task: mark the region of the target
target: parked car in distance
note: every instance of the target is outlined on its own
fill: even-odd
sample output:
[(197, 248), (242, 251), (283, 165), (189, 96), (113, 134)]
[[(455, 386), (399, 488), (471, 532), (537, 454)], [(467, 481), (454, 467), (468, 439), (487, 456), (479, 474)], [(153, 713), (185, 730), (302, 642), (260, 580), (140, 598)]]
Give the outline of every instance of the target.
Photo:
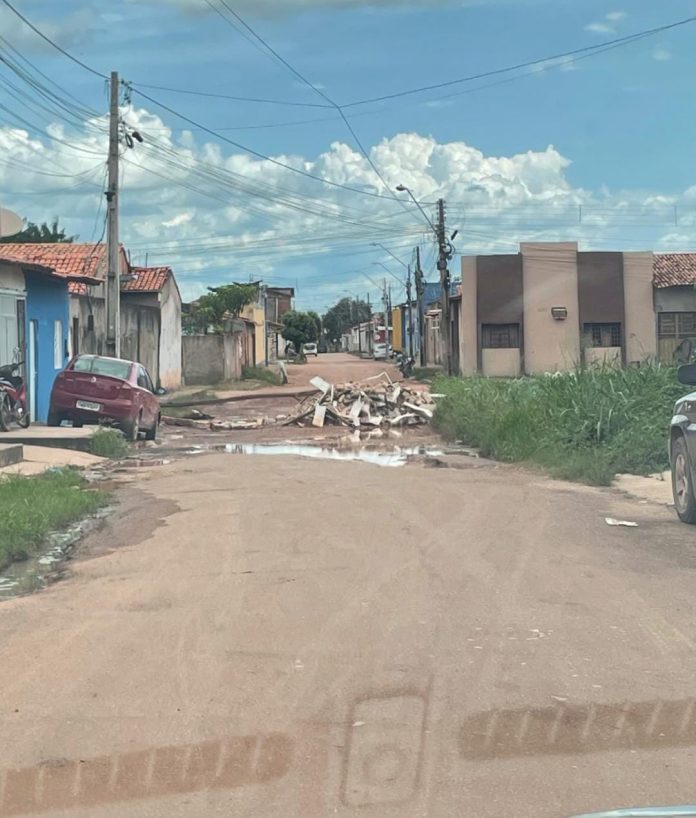
[(317, 346), (318, 352), (323, 354), (328, 353), (328, 346), (326, 340), (322, 339), (318, 342)]
[(387, 344), (382, 342), (383, 343), (374, 343), (373, 350), (373, 357), (376, 361), (381, 359), (386, 360), (390, 355), (392, 350), (391, 345), (387, 346)]
[(55, 379), (51, 394), (48, 421), (48, 426), (58, 426), (64, 421), (72, 421), (73, 425), (94, 424), (112, 425), (120, 428), (130, 441), (135, 441), (143, 431), (147, 440), (155, 440), (161, 416), (160, 404), (157, 396), (165, 393), (165, 389), (156, 389), (148, 372), (142, 365), (136, 362), (103, 356), (82, 354), (74, 357)]
[(316, 358), (318, 355), (318, 349), (316, 343), (305, 343), (302, 348), (305, 356), (314, 355)]
[[(676, 401), (670, 426), (669, 451), (671, 467), (672, 489), (676, 512), (683, 522), (696, 525), (696, 496), (695, 492), (696, 462), (696, 390), (681, 397)], [(696, 364), (689, 364), (678, 367), (678, 379), (682, 384), (696, 386)]]

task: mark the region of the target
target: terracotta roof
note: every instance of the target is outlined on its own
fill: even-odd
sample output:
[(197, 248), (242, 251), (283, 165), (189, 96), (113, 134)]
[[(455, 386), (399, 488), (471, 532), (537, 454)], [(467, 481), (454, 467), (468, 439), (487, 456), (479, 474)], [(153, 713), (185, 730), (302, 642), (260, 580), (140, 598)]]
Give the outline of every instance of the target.
[(172, 274), (171, 267), (161, 266), (163, 267), (135, 267), (131, 268), (131, 273), (136, 277), (132, 280), (124, 281), (121, 286), (122, 292), (138, 292), (147, 293), (160, 292), (163, 288)]
[(65, 277), (83, 277), (92, 278), (97, 277), (100, 259), (105, 252), (105, 246), (96, 244), (46, 243), (8, 243), (0, 246), (0, 252), (5, 253), (21, 262), (38, 264), (50, 267), (59, 275)]
[(687, 286), (696, 284), (696, 253), (672, 253), (668, 254), (655, 254), (653, 264), (653, 283), (656, 288), (662, 288), (676, 286)]
[(87, 295), (87, 286), (85, 283), (77, 281), (68, 281), (68, 293), (78, 295)]

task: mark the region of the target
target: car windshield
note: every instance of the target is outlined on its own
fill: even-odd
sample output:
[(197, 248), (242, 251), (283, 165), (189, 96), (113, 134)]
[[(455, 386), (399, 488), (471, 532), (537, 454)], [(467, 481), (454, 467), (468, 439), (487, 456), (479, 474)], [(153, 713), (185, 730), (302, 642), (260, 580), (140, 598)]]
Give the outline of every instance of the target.
[(98, 357), (88, 356), (84, 356), (76, 359), (73, 365), (74, 372), (88, 372), (93, 374), (113, 377), (127, 380), (130, 374), (132, 364), (127, 361)]

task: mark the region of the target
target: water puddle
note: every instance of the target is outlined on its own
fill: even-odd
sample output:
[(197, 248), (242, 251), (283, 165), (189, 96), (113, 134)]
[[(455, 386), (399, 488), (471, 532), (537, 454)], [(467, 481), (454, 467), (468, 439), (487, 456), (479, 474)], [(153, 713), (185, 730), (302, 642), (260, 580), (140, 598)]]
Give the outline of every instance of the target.
[(43, 588), (59, 579), (65, 572), (65, 564), (70, 558), (80, 540), (101, 526), (103, 520), (114, 510), (107, 506), (99, 510), (93, 515), (76, 523), (64, 530), (50, 534), (41, 550), (26, 560), (13, 563), (0, 574), (0, 600), (23, 595)]
[(358, 461), (385, 467), (402, 467), (410, 460), (419, 457), (435, 457), (445, 454), (442, 448), (419, 446), (415, 447), (371, 448), (343, 448), (291, 443), (271, 444), (239, 443), (230, 443), (225, 445), (206, 447), (194, 447), (188, 450), (187, 454), (201, 454), (213, 451), (242, 455), (259, 455), (294, 456), (337, 461)]

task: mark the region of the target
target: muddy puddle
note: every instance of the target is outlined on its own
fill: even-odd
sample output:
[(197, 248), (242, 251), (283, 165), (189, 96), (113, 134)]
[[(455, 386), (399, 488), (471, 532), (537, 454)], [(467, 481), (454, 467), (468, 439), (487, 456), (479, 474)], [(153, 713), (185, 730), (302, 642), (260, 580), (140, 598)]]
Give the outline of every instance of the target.
[(113, 508), (106, 506), (88, 518), (84, 519), (61, 531), (50, 534), (41, 550), (26, 560), (12, 564), (0, 573), (0, 600), (24, 595), (41, 589), (61, 578), (65, 573), (67, 563), (79, 542), (86, 536), (100, 527), (107, 516), (112, 512)]
[(292, 443), (267, 444), (253, 443), (229, 443), (224, 445), (198, 446), (186, 450), (189, 455), (216, 452), (223, 452), (236, 455), (263, 456), (296, 456), (317, 459), (340, 461), (356, 461), (384, 467), (400, 467), (415, 459), (441, 456), (454, 450), (434, 446), (390, 447), (347, 447)]

